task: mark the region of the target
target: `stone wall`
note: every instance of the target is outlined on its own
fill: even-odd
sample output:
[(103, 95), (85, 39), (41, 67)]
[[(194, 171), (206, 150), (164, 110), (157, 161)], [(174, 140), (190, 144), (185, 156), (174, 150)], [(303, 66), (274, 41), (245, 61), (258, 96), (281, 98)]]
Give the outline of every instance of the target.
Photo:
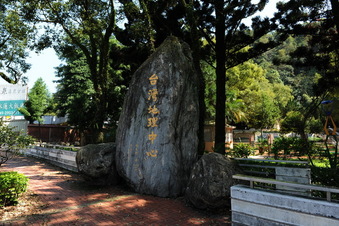
[(339, 225), (339, 204), (331, 202), (313, 199), (303, 198), (290, 195), (282, 194), (266, 191), (254, 189), (239, 185), (231, 187), (232, 222), (232, 225), (305, 225), (309, 226), (328, 225)]
[(43, 159), (52, 164), (60, 167), (74, 172), (78, 172), (77, 166), (75, 158), (76, 158), (76, 154), (77, 152), (72, 151), (68, 151), (60, 149), (48, 148), (35, 146), (21, 151), (26, 156), (31, 156), (37, 158)]

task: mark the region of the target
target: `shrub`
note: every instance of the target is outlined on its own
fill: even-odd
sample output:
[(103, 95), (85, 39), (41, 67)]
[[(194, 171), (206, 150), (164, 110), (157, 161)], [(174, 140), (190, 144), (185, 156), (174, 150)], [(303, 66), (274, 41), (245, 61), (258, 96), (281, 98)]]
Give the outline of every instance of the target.
[(235, 145), (234, 146), (233, 153), (234, 157), (242, 158), (246, 158), (253, 153), (253, 149), (250, 144), (240, 143)]
[(17, 200), (20, 194), (26, 191), (27, 188), (28, 178), (24, 175), (17, 172), (1, 172), (0, 175), (0, 206), (4, 206), (15, 205), (17, 204)]
[(284, 158), (282, 159), (287, 159), (293, 157), (297, 157), (301, 158), (305, 156), (309, 158), (315, 157), (319, 155), (319, 149), (318, 145), (314, 142), (306, 141), (298, 137), (280, 137), (275, 139), (270, 154), (273, 154), (275, 159)]
[(315, 166), (311, 167), (312, 177), (312, 183), (317, 184), (319, 184), (324, 186), (337, 187), (338, 189), (339, 185), (339, 169), (335, 169), (323, 167), (313, 167)]
[(266, 152), (271, 150), (271, 143), (270, 145), (267, 139), (259, 139), (258, 146), (259, 154), (261, 154), (261, 155), (265, 153)]
[(34, 142), (34, 138), (25, 134), (18, 132), (14, 131), (10, 126), (5, 125), (1, 119), (0, 120), (0, 166), (10, 159), (13, 158), (19, 154), (21, 149), (23, 149), (27, 147)]

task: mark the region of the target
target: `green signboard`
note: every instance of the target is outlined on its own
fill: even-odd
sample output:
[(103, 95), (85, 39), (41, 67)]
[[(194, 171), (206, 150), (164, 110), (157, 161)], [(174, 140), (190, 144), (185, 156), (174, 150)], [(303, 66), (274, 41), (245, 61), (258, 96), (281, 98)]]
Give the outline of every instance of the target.
[(8, 100), (6, 101), (0, 101), (0, 116), (20, 116), (22, 115), (17, 109), (21, 107), (23, 107), (25, 100)]

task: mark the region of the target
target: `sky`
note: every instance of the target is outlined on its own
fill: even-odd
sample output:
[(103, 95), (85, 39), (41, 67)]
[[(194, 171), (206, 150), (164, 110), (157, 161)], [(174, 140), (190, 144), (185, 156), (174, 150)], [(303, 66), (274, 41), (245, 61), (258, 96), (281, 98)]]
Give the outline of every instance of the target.
[(52, 81), (57, 80), (57, 79), (55, 75), (56, 72), (55, 67), (59, 66), (62, 62), (60, 61), (56, 55), (54, 50), (51, 48), (47, 49), (45, 49), (45, 50), (38, 54), (34, 52), (31, 52), (29, 57), (27, 61), (31, 65), (31, 69), (24, 74), (28, 79), (28, 89), (32, 88), (37, 79), (41, 77), (44, 81), (45, 82), (50, 93), (55, 93), (56, 91), (56, 85), (58, 85)]
[[(45, 50), (38, 54), (31, 51), (30, 56), (26, 61), (31, 64), (31, 69), (24, 74), (28, 79), (28, 89), (32, 88), (34, 84), (39, 77), (43, 78), (44, 82), (45, 82), (50, 93), (55, 93), (57, 84), (53, 82), (57, 79), (55, 75), (56, 72), (55, 67), (59, 66), (62, 62), (58, 58), (52, 48), (50, 48)], [(268, 4), (265, 8), (261, 14), (269, 17), (273, 16), (275, 10), (275, 6), (278, 0), (270, 0)], [(6, 82), (2, 80), (0, 84), (6, 84)], [(258, 0), (253, 0), (253, 2), (260, 1)]]

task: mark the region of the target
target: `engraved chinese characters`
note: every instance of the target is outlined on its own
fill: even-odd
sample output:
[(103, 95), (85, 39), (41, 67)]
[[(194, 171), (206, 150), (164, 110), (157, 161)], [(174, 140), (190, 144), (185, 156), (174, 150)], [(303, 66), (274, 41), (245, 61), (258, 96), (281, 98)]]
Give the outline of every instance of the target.
[(116, 139), (116, 163), (118, 172), (131, 187), (137, 192), (164, 197), (173, 197), (182, 195), (186, 186), (193, 163), (196, 161), (198, 144), (197, 136), (199, 123), (197, 80), (197, 76), (194, 70), (190, 51), (185, 43), (181, 43), (175, 38), (171, 37), (166, 40), (134, 74), (127, 94), (119, 121)]
[[(158, 96), (158, 91), (155, 87), (157, 84), (158, 76), (155, 74), (154, 74), (149, 78), (150, 84), (152, 86), (148, 93), (149, 97), (147, 99), (152, 101), (149, 107), (148, 108), (148, 112), (150, 115), (149, 119), (148, 117), (148, 122), (147, 127), (158, 127), (158, 116), (160, 112), (157, 108), (155, 104), (158, 99), (157, 94)], [(158, 150), (153, 149), (150, 151), (146, 152), (147, 156), (153, 157), (157, 157)], [(154, 133), (154, 131), (151, 131), (151, 134), (148, 135), (148, 138), (151, 142), (153, 144), (155, 139), (157, 138), (157, 134)]]

